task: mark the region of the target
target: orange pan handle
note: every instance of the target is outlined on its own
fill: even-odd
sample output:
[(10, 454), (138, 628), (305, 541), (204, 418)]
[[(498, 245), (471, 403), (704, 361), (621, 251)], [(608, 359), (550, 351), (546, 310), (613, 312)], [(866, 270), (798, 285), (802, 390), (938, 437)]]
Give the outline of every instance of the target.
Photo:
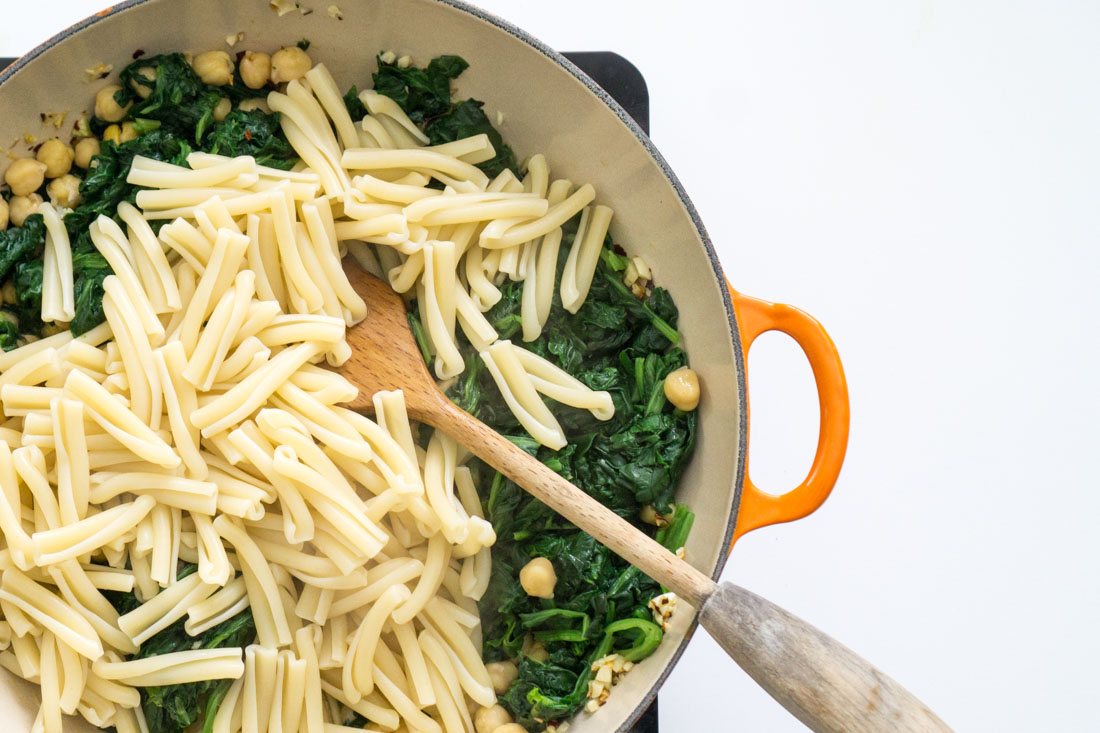
[(747, 465), (734, 536), (734, 542), (744, 534), (758, 528), (803, 518), (819, 508), (832, 491), (842, 466), (847, 446), (849, 430), (849, 401), (846, 381), (839, 354), (834, 343), (820, 323), (806, 312), (788, 305), (773, 303), (739, 293), (727, 282), (739, 328), (746, 366), (751, 345), (760, 334), (775, 330), (785, 333), (798, 343), (810, 363), (817, 387), (820, 409), (819, 437), (815, 456), (809, 473), (799, 485), (787, 493), (777, 496), (762, 491), (749, 478)]

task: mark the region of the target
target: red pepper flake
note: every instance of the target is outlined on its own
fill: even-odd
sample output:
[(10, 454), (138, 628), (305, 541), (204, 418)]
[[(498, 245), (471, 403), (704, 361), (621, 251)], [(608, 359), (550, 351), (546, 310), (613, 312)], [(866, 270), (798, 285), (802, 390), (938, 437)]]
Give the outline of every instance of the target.
[(132, 57), (135, 60), (145, 55), (145, 51), (142, 49), (138, 49), (133, 52)]
[(252, 138), (251, 131), (247, 129), (244, 132), (244, 136), (247, 141), (251, 141)]

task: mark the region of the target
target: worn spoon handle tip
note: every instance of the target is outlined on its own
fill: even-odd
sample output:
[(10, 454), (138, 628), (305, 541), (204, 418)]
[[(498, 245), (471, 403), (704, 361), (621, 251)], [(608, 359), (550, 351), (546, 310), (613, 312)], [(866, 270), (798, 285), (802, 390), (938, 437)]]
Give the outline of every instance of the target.
[(911, 693), (849, 649), (816, 628), (756, 594), (730, 583), (722, 583), (704, 604), (700, 614), (700, 623), (730, 656), (779, 703), (816, 733), (951, 733), (951, 729)]

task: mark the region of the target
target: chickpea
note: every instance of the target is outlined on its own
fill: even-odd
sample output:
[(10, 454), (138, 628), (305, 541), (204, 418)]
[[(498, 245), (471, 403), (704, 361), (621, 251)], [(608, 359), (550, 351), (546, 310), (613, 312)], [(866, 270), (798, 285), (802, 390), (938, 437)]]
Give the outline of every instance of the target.
[(502, 706), (498, 704), (491, 707), (483, 707), (478, 710), (474, 717), (474, 722), (476, 733), (492, 733), (501, 727), (513, 722), (512, 718), (508, 711)]
[(68, 173), (74, 160), (74, 152), (72, 148), (56, 137), (42, 144), (36, 155), (36, 159), (46, 166), (45, 174), (46, 178), (57, 178)]
[(158, 76), (157, 68), (145, 66), (136, 70), (135, 77), (139, 77), (148, 83), (144, 84), (135, 79), (131, 80), (131, 87), (138, 96), (143, 99), (147, 99), (151, 94)]
[(0, 197), (0, 232), (7, 229), (9, 218), (9, 210), (8, 203)]
[(27, 218), (36, 212), (39, 205), (44, 200), (36, 193), (32, 193), (26, 196), (15, 196), (9, 202), (9, 215), (11, 224), (15, 226), (22, 226)]
[(113, 143), (116, 145), (120, 144), (121, 129), (118, 124), (108, 126), (104, 131), (103, 136), (103, 141)]
[(214, 86), (222, 86), (232, 83), (233, 77), (234, 64), (228, 53), (224, 51), (207, 51), (196, 56), (192, 64), (193, 69), (204, 83)]
[(124, 108), (120, 106), (114, 98), (114, 94), (122, 89), (120, 85), (110, 85), (98, 91), (95, 101), (95, 116), (98, 118), (107, 122), (119, 122), (124, 118), (130, 106), (129, 104)]
[(544, 663), (549, 660), (549, 653), (542, 642), (531, 639), (525, 639), (525, 643), (523, 653), (527, 658), (537, 662)]
[(669, 401), (677, 408), (684, 411), (690, 411), (697, 408), (700, 400), (700, 386), (697, 374), (691, 369), (687, 367), (682, 367), (668, 374), (664, 382), (664, 392)]
[(486, 669), (491, 680), (493, 689), (498, 695), (502, 695), (507, 691), (518, 676), (518, 669), (516, 664), (512, 661), (488, 662)]
[(242, 101), (237, 107), (242, 111), (260, 110), (270, 114), (270, 108), (265, 100), (261, 98), (250, 98)]
[(47, 165), (30, 158), (15, 160), (8, 168), (4, 178), (14, 196), (25, 196), (39, 189), (43, 184)]
[(47, 184), (47, 193), (52, 203), (70, 209), (74, 208), (81, 202), (82, 198), (79, 190), (81, 179), (71, 174), (65, 174)]
[(79, 167), (85, 169), (89, 168), (92, 158), (100, 153), (101, 150), (99, 140), (93, 137), (81, 138), (75, 145), (74, 158), (74, 163)]
[(526, 733), (526, 729), (518, 723), (509, 723), (495, 729), (492, 733)]
[(520, 584), (528, 595), (541, 598), (552, 598), (557, 579), (553, 564), (545, 557), (536, 557), (522, 568), (519, 575)]
[(245, 54), (240, 63), (239, 68), (242, 81), (249, 89), (260, 89), (268, 83), (271, 75), (271, 56), (265, 53), (248, 51)]
[(138, 134), (134, 122), (125, 122), (121, 127), (118, 142), (119, 144), (128, 142), (137, 138)]
[(300, 78), (312, 68), (312, 62), (308, 54), (296, 46), (282, 48), (273, 55), (271, 61), (271, 81), (278, 84), (295, 80)]
[(232, 105), (230, 99), (226, 97), (222, 97), (214, 108), (213, 115), (215, 122), (219, 122), (223, 121), (232, 109)]

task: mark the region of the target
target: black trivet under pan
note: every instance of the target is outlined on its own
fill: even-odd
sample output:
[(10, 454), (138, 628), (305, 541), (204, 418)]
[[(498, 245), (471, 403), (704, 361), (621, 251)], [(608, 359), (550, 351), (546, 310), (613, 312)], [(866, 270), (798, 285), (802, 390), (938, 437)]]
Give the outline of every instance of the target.
[[(565, 56), (588, 75), (619, 103), (648, 135), (649, 129), (649, 96), (645, 81), (639, 70), (630, 62), (616, 53), (600, 51), (596, 52), (565, 52)], [(653, 703), (636, 724), (630, 733), (658, 733), (658, 704), (655, 698)], [(17, 59), (11, 58), (0, 58), (0, 71)]]

